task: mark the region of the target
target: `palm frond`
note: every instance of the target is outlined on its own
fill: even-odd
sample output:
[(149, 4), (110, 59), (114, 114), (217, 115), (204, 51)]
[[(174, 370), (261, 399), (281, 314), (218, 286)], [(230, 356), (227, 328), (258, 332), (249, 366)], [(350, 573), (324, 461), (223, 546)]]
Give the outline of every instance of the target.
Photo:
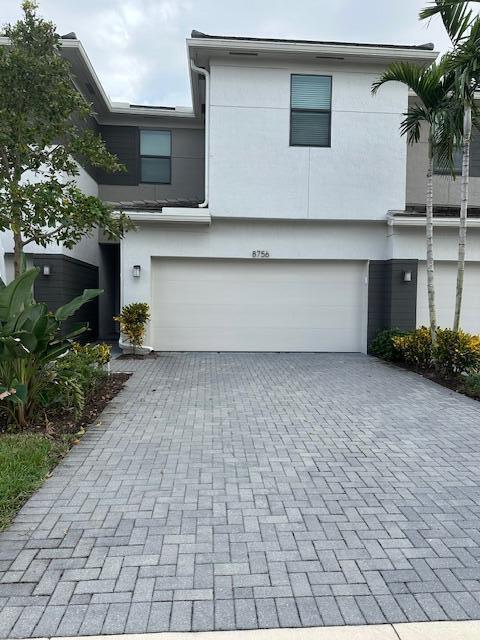
[(473, 103), (474, 94), (480, 84), (480, 18), (477, 18), (471, 28), (468, 38), (459, 43), (455, 49), (448, 57), (446, 64), (450, 72), (454, 73), (455, 77), (455, 90), (464, 102), (466, 100)]
[[(419, 15), (420, 20), (430, 19), (436, 15), (440, 15), (445, 28), (454, 46), (467, 37), (476, 16), (469, 6), (470, 2), (463, 0), (434, 0), (431, 4), (422, 10)], [(472, 0), (476, 2), (480, 2), (480, 0)]]
[(426, 108), (430, 110), (438, 109), (441, 104), (446, 98), (448, 94), (453, 88), (454, 76), (453, 72), (447, 70), (445, 66), (445, 57), (437, 64), (433, 64), (426, 68), (412, 63), (404, 62), (393, 62), (372, 86), (372, 93), (375, 94), (383, 84), (393, 81), (399, 82), (405, 85), (416, 94)]

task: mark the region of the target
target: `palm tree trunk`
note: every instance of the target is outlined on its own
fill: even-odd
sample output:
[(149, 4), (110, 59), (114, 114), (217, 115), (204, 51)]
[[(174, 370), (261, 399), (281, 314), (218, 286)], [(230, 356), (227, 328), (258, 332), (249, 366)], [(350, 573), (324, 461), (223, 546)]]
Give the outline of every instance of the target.
[(469, 184), (470, 146), (471, 140), (472, 118), (471, 107), (467, 106), (464, 113), (463, 134), (463, 150), (462, 167), (461, 190), (461, 199), (458, 244), (458, 258), (455, 309), (453, 325), (454, 331), (458, 331), (460, 327), (461, 308), (462, 304), (464, 281), (467, 227)]
[(429, 149), (429, 161), (426, 184), (426, 234), (427, 256), (427, 287), (428, 293), (429, 315), (430, 329), (432, 340), (432, 344), (436, 343), (437, 320), (436, 315), (434, 276), (433, 232), (433, 146), (430, 140)]

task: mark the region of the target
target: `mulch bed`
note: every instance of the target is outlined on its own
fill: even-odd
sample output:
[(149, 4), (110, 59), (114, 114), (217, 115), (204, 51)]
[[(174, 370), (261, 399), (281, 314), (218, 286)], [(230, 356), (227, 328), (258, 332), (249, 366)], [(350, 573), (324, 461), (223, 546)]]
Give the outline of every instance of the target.
[[(61, 438), (65, 436), (71, 436), (82, 433), (89, 425), (93, 423), (107, 405), (121, 390), (131, 375), (130, 373), (111, 373), (109, 376), (101, 380), (97, 386), (85, 399), (85, 408), (83, 412), (80, 416), (75, 417), (71, 411), (61, 411), (49, 412), (46, 417), (47, 424), (43, 418), (41, 424), (33, 424), (25, 431), (48, 435), (54, 438)], [(0, 424), (0, 434), (6, 430), (6, 424)]]
[(395, 361), (394, 365), (415, 373), (435, 383), (475, 400), (480, 401), (480, 395), (473, 395), (465, 392), (465, 384), (462, 376), (447, 378), (438, 375), (438, 374), (434, 369), (424, 370), (417, 369), (402, 363), (396, 363)]

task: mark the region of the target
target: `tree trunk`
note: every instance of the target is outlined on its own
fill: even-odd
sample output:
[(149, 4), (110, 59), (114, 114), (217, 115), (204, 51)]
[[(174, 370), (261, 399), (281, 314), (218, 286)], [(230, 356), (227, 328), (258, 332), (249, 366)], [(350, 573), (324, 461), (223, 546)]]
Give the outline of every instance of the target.
[(22, 237), (20, 232), (14, 232), (14, 277), (17, 278), (22, 273), (23, 269), (23, 246)]
[(427, 174), (426, 205), (426, 234), (427, 256), (427, 282), (429, 313), (430, 329), (432, 340), (432, 344), (436, 343), (437, 320), (436, 315), (434, 276), (433, 232), (433, 145), (430, 141), (429, 150), (429, 162)]
[(471, 107), (467, 106), (464, 113), (463, 134), (463, 150), (462, 167), (461, 190), (461, 199), (458, 242), (458, 259), (456, 288), (455, 311), (453, 325), (453, 330), (457, 332), (460, 328), (460, 322), (463, 293), (465, 265), (467, 225), (469, 185), (470, 146), (471, 140), (472, 118)]

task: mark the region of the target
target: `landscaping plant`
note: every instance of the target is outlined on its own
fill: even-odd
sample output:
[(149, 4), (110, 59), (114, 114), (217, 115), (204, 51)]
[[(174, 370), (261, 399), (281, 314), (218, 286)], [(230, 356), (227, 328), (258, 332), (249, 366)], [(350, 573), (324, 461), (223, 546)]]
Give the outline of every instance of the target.
[(370, 344), (369, 347), (369, 352), (373, 355), (386, 361), (393, 362), (397, 362), (401, 360), (401, 355), (393, 340), (395, 337), (402, 336), (406, 333), (396, 329), (386, 329), (377, 334)]
[(437, 334), (437, 341), (434, 350), (434, 355), (435, 367), (439, 375), (446, 378), (450, 378), (465, 373), (474, 372), (480, 370), (480, 336), (469, 334), (461, 330), (457, 331), (450, 329), (438, 329)]
[(445, 58), (447, 71), (453, 75), (452, 99), (460, 116), (459, 131), (456, 137), (457, 146), (462, 148), (462, 162), (457, 274), (455, 306), (453, 325), (455, 331), (459, 331), (463, 293), (466, 250), (467, 222), (469, 190), (472, 121), (478, 119), (478, 109), (475, 102), (476, 94), (480, 85), (480, 16), (471, 9), (471, 1), (449, 0), (434, 0), (431, 5), (421, 11), (419, 19), (429, 19), (436, 14), (440, 16), (453, 48)]
[[(11, 421), (20, 428), (25, 428), (33, 417), (37, 409), (42, 407), (55, 383), (61, 384), (55, 365), (59, 358), (70, 349), (71, 339), (86, 331), (87, 323), (77, 323), (67, 335), (61, 333), (62, 323), (76, 312), (82, 305), (98, 296), (101, 291), (97, 289), (85, 290), (82, 294), (58, 309), (53, 313), (49, 312), (46, 305), (35, 302), (32, 292), (34, 282), (39, 270), (35, 268), (24, 272), (7, 286), (0, 286), (0, 385), (7, 390), (15, 390), (14, 394), (3, 398), (1, 405), (8, 413)], [(74, 394), (75, 379), (66, 383)]]
[(73, 341), (68, 352), (63, 355), (49, 367), (45, 371), (44, 375), (48, 376), (49, 384), (42, 387), (39, 399), (43, 407), (50, 410), (56, 408), (67, 410), (72, 409), (77, 416), (83, 412), (86, 399), (108, 375), (104, 367), (110, 360), (110, 347), (105, 344), (81, 344)]
[(0, 47), (0, 231), (12, 231), (14, 243), (14, 264), (16, 277), (24, 269), (22, 255), (25, 247), (33, 242), (44, 247), (53, 242), (70, 249), (98, 226), (110, 237), (120, 239), (133, 225), (124, 213), (117, 214), (98, 198), (84, 193), (77, 186), (76, 179), (80, 171), (77, 159), (94, 167), (110, 172), (123, 170), (116, 157), (109, 153), (100, 136), (87, 126), (94, 109), (76, 89), (70, 64), (61, 54), (61, 41), (54, 24), (39, 17), (36, 12), (37, 4), (31, 0), (25, 0), (22, 5), (24, 14), (21, 20), (0, 30), (0, 35), (9, 39), (9, 44)]
[(407, 364), (419, 370), (426, 370), (430, 368), (433, 360), (432, 343), (432, 337), (430, 328), (422, 327), (403, 336), (398, 336), (393, 338), (393, 342), (400, 355), (402, 361)]
[(445, 57), (438, 63), (434, 63), (426, 68), (416, 64), (407, 62), (393, 62), (377, 81), (373, 83), (372, 90), (373, 95), (387, 82), (399, 82), (407, 86), (417, 97), (417, 102), (410, 104), (400, 127), (401, 135), (406, 135), (410, 145), (420, 141), (422, 127), (426, 127), (428, 143), (428, 163), (426, 175), (426, 248), (427, 286), (429, 310), (429, 323), (432, 342), (436, 340), (437, 321), (436, 312), (434, 273), (433, 212), (433, 188), (434, 160), (440, 156), (443, 162), (453, 166), (453, 156), (455, 137), (457, 132), (455, 125), (458, 115), (453, 98), (454, 74), (447, 71)]
[(475, 398), (480, 399), (480, 373), (473, 373), (466, 376), (464, 380), (463, 389), (466, 395)]
[(120, 323), (121, 332), (133, 348), (133, 353), (136, 354), (136, 349), (142, 346), (146, 331), (146, 325), (150, 318), (150, 312), (148, 303), (132, 303), (123, 307), (120, 315), (113, 318)]

